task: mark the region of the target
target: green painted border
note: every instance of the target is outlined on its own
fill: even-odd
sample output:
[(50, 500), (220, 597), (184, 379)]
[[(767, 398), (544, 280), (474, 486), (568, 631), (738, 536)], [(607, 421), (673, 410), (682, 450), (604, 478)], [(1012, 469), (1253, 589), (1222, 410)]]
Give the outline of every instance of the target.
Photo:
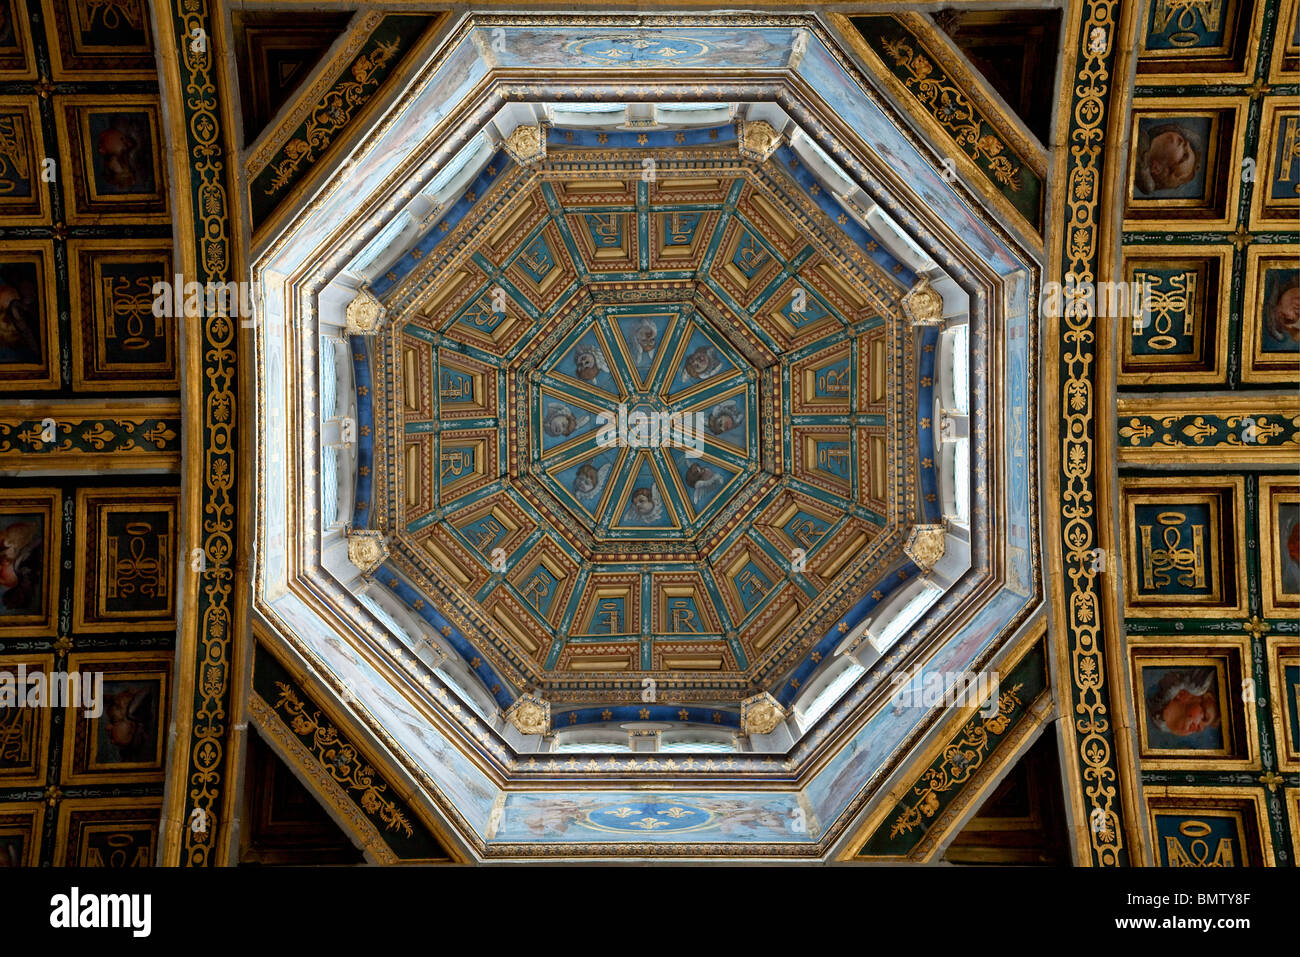
[(298, 127), (249, 185), (250, 208), (254, 228), (264, 222), (296, 184), (308, 175), (317, 161), (326, 153), (353, 119), (372, 98), (423, 34), (432, 16), (386, 16), (353, 60)]
[[(953, 143), (979, 168), (993, 188), (1003, 195), (1028, 222), (1041, 232), (1044, 218), (1044, 180), (1032, 168), (1028, 159), (1003, 138), (982, 110), (969, 100), (947, 74), (924, 42), (893, 16), (851, 17), (851, 20), (865, 41), (915, 100), (952, 139)], [(954, 125), (953, 120), (960, 112), (973, 121), (975, 132)], [(899, 43), (910, 47), (911, 59), (897, 59), (889, 48), (901, 49)], [(922, 78), (908, 68), (909, 62), (928, 66)], [(1008, 173), (999, 161), (1014, 163), (1014, 170)]]
[(369, 763), (364, 750), (351, 740), (322, 710), (319, 704), (259, 641), (254, 650), (253, 691), (284, 724), (318, 763), (321, 774), (337, 782), (360, 813), (371, 822), (385, 843), (401, 861), (451, 860), (449, 854), (407, 803), (400, 798), (401, 790)]
[(996, 716), (989, 718), (977, 712), (954, 734), (928, 768), (916, 777), (900, 802), (879, 825), (855, 855), (856, 859), (869, 860), (874, 857), (900, 857), (908, 855), (919, 845), (932, 826), (959, 797), (981, 768), (992, 763), (995, 754), (1000, 758), (1000, 747), (1027, 717), (1033, 704), (1048, 686), (1046, 642), (1039, 639), (1007, 675), (999, 675), (998, 684), (1002, 705)]

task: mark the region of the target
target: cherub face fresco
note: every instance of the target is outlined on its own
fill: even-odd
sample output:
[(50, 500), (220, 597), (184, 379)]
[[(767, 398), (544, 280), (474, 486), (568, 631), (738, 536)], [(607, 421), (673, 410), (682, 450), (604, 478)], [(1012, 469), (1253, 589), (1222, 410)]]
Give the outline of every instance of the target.
[(646, 354), (651, 354), (655, 350), (657, 343), (657, 332), (653, 324), (649, 322), (645, 322), (638, 325), (635, 335), (637, 345), (642, 352)]
[(1217, 671), (1213, 668), (1193, 668), (1171, 671), (1163, 676), (1154, 692), (1148, 695), (1148, 713), (1157, 728), (1179, 737), (1194, 735), (1206, 728), (1219, 727), (1220, 713), (1216, 687)]
[(592, 347), (581, 347), (575, 353), (574, 359), (575, 365), (575, 376), (587, 382), (595, 380), (599, 374), (600, 370), (595, 351)]
[(574, 491), (580, 495), (588, 494), (594, 490), (599, 480), (599, 474), (595, 467), (588, 463), (580, 466), (574, 478), (573, 485)]
[(566, 406), (561, 405), (551, 407), (542, 426), (547, 434), (554, 436), (569, 436), (574, 432), (577, 426), (577, 420), (572, 410)]
[(714, 407), (711, 411), (707, 421), (707, 426), (710, 432), (715, 435), (720, 435), (729, 431), (737, 425), (739, 418), (739, 410), (732, 402)]
[(720, 360), (717, 351), (711, 346), (701, 346), (687, 356), (683, 366), (685, 372), (690, 376), (696, 379), (702, 379), (709, 375), (718, 365)]
[(1145, 194), (1175, 189), (1192, 181), (1196, 174), (1198, 165), (1201, 161), (1201, 146), (1198, 136), (1175, 122), (1154, 127), (1140, 133), (1135, 181), (1138, 192)]
[(1300, 276), (1296, 276), (1276, 289), (1265, 304), (1264, 311), (1264, 321), (1268, 332), (1273, 338), (1283, 341), (1300, 342)]
[(697, 463), (692, 463), (688, 468), (686, 472), (685, 479), (686, 483), (693, 488), (701, 483), (711, 480), (715, 474), (714, 470), (707, 466)]
[(654, 495), (649, 488), (639, 487), (633, 490), (630, 503), (638, 515), (644, 518), (649, 518), (655, 511)]

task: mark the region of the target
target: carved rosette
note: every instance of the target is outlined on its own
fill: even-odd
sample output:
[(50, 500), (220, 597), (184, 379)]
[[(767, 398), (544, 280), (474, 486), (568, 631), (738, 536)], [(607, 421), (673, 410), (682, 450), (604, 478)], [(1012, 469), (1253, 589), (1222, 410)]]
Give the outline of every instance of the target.
[(349, 561), (359, 569), (364, 576), (369, 576), (385, 562), (389, 556), (389, 549), (382, 533), (377, 530), (350, 530), (347, 537)]
[(523, 735), (548, 734), (551, 729), (550, 703), (535, 693), (526, 693), (518, 698), (505, 712), (505, 718)]
[(739, 141), (739, 150), (744, 157), (759, 163), (765, 162), (781, 144), (782, 136), (767, 121), (743, 121)]
[(378, 299), (367, 290), (362, 289), (346, 308), (345, 335), (350, 336), (358, 335), (365, 336), (374, 335), (379, 329), (386, 315), (386, 309)]
[(771, 733), (786, 717), (786, 711), (776, 699), (766, 692), (761, 692), (741, 701), (741, 732), (746, 735)]
[(913, 324), (937, 324), (943, 320), (943, 298), (931, 285), (927, 277), (921, 277), (907, 294), (902, 298), (902, 304), (907, 315)]
[(546, 156), (546, 143), (544, 133), (540, 124), (534, 125), (520, 125), (505, 139), (504, 147), (513, 160), (522, 166), (541, 162)]
[(943, 524), (934, 525), (916, 525), (911, 528), (908, 539), (904, 547), (905, 554), (921, 569), (928, 570), (944, 556), (946, 544), (946, 531)]

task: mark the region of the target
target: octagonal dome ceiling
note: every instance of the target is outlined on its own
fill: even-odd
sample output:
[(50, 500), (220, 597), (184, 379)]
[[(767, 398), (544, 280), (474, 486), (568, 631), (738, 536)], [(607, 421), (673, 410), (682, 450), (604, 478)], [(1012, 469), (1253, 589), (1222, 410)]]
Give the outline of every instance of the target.
[(738, 842), (757, 855), (825, 856), (864, 812), (883, 779), (934, 728), (935, 713), (889, 707), (888, 692), (910, 665), (959, 670), (995, 661), (1040, 598), (1034, 542), (1030, 293), (1037, 269), (980, 203), (940, 173), (936, 156), (883, 102), (817, 18), (531, 19), (464, 17), (323, 187), (263, 249), (254, 275), (267, 285), (258, 398), (264, 441), (257, 607), (263, 625), (393, 751), (421, 797), (471, 856), (512, 857), (557, 849), (586, 855), (634, 839), (672, 850), (674, 837), (630, 831), (609, 808), (670, 801), (691, 817), (691, 846)]
[(917, 430), (901, 428), (918, 379), (909, 367), (913, 340), (896, 304), (914, 275), (859, 226), (847, 231), (816, 205), (789, 173), (801, 164), (788, 146), (762, 164), (741, 157), (732, 125), (680, 131), (584, 133), (550, 127), (545, 160), (522, 168), (499, 150), (456, 203), (473, 207), (453, 229), (432, 228), (374, 287), (377, 294), (406, 282), (410, 305), (394, 326), (376, 377), (377, 441), (391, 443), (375, 494), (393, 514), (393, 559), (429, 598), (458, 607), (452, 624), (483, 636), (485, 655), (512, 684), (542, 688), (552, 701), (574, 704), (624, 699), (632, 673), (682, 702), (736, 703), (780, 676), (783, 657), (808, 645), (877, 584), (869, 580), (888, 549), (871, 547), (920, 496), (899, 465)]

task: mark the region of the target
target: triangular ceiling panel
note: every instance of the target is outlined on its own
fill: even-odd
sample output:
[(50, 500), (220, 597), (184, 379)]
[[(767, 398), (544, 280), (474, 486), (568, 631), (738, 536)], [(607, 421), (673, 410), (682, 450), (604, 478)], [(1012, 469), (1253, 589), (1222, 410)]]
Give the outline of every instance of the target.
[(346, 27), (352, 15), (348, 12), (331, 13), (315, 12), (308, 18), (297, 12), (253, 12), (236, 11), (234, 15), (235, 51), (238, 68), (245, 144), (252, 143), (294, 93)]
[(1059, 49), (1060, 11), (1055, 9), (1007, 10), (961, 10), (946, 9), (934, 14), (934, 20), (1042, 143), (1049, 142), (1053, 93)]

